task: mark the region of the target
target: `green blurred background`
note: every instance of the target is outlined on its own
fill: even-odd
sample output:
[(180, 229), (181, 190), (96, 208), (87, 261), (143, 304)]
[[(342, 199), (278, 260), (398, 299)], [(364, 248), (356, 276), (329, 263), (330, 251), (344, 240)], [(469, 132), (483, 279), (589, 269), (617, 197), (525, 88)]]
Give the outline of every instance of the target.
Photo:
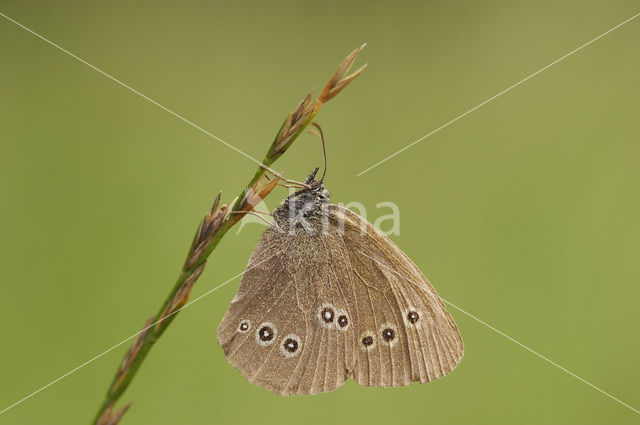
[[(314, 86), (317, 94), (344, 55), (365, 41), (369, 44), (356, 64), (370, 63), (365, 73), (317, 116), (327, 136), (329, 161), (328, 185), (334, 202), (361, 201), (375, 218), (375, 203), (392, 200), (401, 208), (401, 234), (392, 238), (425, 271), (440, 295), (638, 409), (640, 405), (638, 350), (640, 250), (639, 197), (640, 17), (360, 178), (355, 174), (640, 11), (638, 0), (610, 1), (294, 2), (0, 1), (1, 11), (255, 157), (262, 157), (286, 114)], [(1, 298), (0, 410), (136, 332), (160, 305), (177, 276), (196, 227), (219, 189), (228, 203), (254, 172), (254, 163), (0, 17), (0, 244)], [(433, 383), (396, 389), (371, 389), (350, 382), (335, 392), (312, 397), (282, 398), (249, 384), (225, 361), (214, 332), (238, 286), (235, 281), (183, 311), (155, 347), (122, 400), (134, 403), (122, 424), (372, 424), (567, 424), (638, 423), (637, 414), (452, 308), (466, 344), (465, 358), (451, 375)], [(0, 416), (0, 424), (89, 424), (128, 345), (124, 345)], [(196, 297), (240, 272), (263, 228), (252, 223), (237, 236), (230, 232), (212, 257), (192, 296)], [(317, 139), (305, 134), (275, 166), (292, 178), (302, 178), (322, 160)], [(266, 202), (272, 208), (286, 192), (278, 189)]]

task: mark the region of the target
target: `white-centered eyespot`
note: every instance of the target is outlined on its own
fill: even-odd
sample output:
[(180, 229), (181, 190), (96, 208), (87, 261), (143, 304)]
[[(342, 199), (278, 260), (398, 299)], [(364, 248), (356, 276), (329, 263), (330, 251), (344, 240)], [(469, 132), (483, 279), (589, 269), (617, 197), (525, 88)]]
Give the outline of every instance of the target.
[(255, 336), (257, 343), (263, 346), (267, 346), (273, 343), (277, 335), (277, 330), (275, 326), (270, 322), (264, 322), (257, 327)]
[(413, 307), (410, 307), (406, 309), (404, 316), (405, 321), (410, 325), (417, 326), (419, 321), (423, 319), (423, 315), (421, 311)]
[(370, 331), (366, 331), (361, 334), (361, 335), (359, 339), (360, 348), (365, 351), (371, 351), (376, 345), (376, 336), (374, 332)]
[(246, 333), (250, 331), (251, 327), (251, 321), (246, 319), (245, 320), (241, 320), (239, 324), (237, 329), (239, 332)]
[(386, 323), (380, 326), (379, 331), (380, 339), (381, 343), (393, 347), (398, 341), (399, 337), (398, 333), (397, 328), (394, 324), (390, 323)]
[(336, 313), (337, 318), (336, 321), (336, 328), (339, 330), (345, 331), (349, 328), (350, 324), (350, 322), (348, 314), (345, 311), (339, 310)]
[(298, 356), (302, 349), (302, 342), (300, 338), (295, 334), (288, 334), (282, 338), (280, 345), (280, 350), (282, 354), (286, 357), (293, 357)]
[(326, 328), (332, 328), (335, 322), (336, 310), (334, 306), (328, 303), (324, 303), (318, 308), (317, 315), (320, 325)]

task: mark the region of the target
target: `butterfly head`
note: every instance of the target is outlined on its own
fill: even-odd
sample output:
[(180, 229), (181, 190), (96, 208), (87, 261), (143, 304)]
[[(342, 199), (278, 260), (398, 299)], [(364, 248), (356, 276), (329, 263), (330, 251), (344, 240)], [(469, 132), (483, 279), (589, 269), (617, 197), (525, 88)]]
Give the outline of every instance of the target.
[(318, 169), (317, 167), (307, 178), (305, 182), (309, 187), (306, 187), (297, 191), (286, 198), (281, 205), (274, 210), (274, 217), (279, 227), (286, 231), (295, 231), (298, 229), (303, 229), (310, 233), (315, 228), (314, 223), (321, 221), (322, 217), (326, 215), (326, 206), (329, 201), (329, 192), (325, 189), (324, 184), (320, 181), (315, 180)]

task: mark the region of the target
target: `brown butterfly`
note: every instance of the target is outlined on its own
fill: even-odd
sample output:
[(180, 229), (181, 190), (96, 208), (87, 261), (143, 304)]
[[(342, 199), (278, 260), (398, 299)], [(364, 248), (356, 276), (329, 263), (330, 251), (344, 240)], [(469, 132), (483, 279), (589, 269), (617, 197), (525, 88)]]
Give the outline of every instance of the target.
[(217, 336), (228, 361), (252, 383), (282, 395), (312, 394), (334, 390), (350, 378), (363, 385), (382, 387), (409, 385), (413, 381), (428, 382), (450, 373), (463, 357), (463, 343), (455, 322), (432, 286), (414, 263), (390, 240), (369, 222), (346, 208), (330, 203), (323, 182), (314, 180), (317, 170), (306, 181), (307, 187), (289, 196), (274, 212), (275, 223), (265, 231), (252, 254), (236, 295), (217, 330)]

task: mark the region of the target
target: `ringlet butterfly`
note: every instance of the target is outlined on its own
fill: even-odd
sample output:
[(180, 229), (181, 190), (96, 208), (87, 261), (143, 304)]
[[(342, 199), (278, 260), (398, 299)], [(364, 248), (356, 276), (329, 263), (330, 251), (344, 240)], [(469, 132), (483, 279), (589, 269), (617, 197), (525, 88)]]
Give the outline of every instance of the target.
[(330, 203), (322, 180), (316, 181), (317, 168), (306, 180), (306, 187), (290, 195), (273, 212), (274, 224), (264, 232), (252, 254), (236, 295), (217, 330), (217, 337), (229, 363), (238, 369), (250, 382), (282, 395), (313, 394), (334, 390), (350, 378), (363, 385), (380, 387), (403, 386), (415, 381), (425, 383), (446, 375), (454, 369), (463, 356), (463, 342), (455, 322), (434, 289), (419, 269), (392, 241), (365, 219), (344, 207)]

